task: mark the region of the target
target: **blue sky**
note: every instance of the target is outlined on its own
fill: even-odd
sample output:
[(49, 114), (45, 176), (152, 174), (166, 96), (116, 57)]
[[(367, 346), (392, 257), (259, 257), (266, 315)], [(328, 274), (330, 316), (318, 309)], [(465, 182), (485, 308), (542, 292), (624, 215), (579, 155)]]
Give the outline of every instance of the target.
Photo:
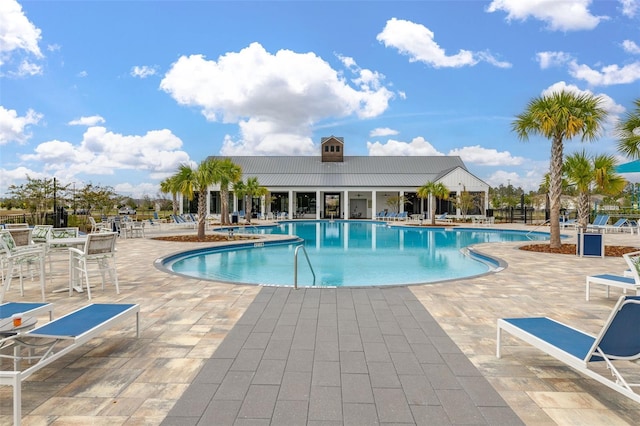
[[(344, 136), (346, 155), (460, 155), (470, 171), (494, 187), (506, 183), (535, 190), (548, 170), (550, 141), (535, 138), (522, 143), (511, 130), (511, 122), (532, 97), (563, 89), (600, 95), (611, 116), (600, 139), (584, 146), (590, 153), (618, 155), (611, 129), (640, 95), (640, 0), (344, 1), (58, 1), (1, 0), (0, 5), (0, 197), (10, 185), (23, 183), (26, 175), (36, 178), (55, 177), (63, 183), (110, 185), (123, 195), (155, 197), (159, 182), (184, 162), (198, 163), (210, 155), (318, 155), (321, 136)], [(565, 154), (584, 148), (577, 140), (565, 143)]]

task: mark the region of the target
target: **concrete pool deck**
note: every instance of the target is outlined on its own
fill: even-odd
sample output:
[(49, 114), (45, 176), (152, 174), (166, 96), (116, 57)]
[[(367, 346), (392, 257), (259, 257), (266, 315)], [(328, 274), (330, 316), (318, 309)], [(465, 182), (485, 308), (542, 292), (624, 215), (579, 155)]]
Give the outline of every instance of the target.
[[(468, 411), (447, 414), (444, 398), (416, 403), (404, 392), (412, 417), (392, 417), (393, 407), (405, 407), (394, 390), (405, 387), (371, 385), (372, 393), (341, 392), (353, 400), (342, 401), (341, 418), (317, 419), (332, 424), (359, 424), (349, 420), (355, 409), (370, 417), (374, 411), (378, 422), (401, 421), (406, 424), (418, 424), (427, 412), (445, 414), (441, 424), (511, 424), (519, 422), (531, 425), (600, 424), (633, 424), (640, 416), (639, 405), (517, 340), (507, 340), (501, 360), (495, 357), (496, 318), (511, 316), (549, 316), (589, 332), (597, 333), (621, 291), (614, 289), (608, 300), (602, 288), (594, 287), (590, 302), (585, 302), (585, 275), (607, 272), (621, 273), (626, 267), (622, 258), (588, 258), (527, 252), (515, 249), (520, 243), (493, 243), (474, 246), (481, 252), (504, 260), (509, 265), (501, 272), (468, 279), (400, 288), (401, 298), (395, 289), (362, 290), (374, 307), (381, 301), (379, 295), (387, 292), (394, 295), (387, 300), (410, 300), (412, 308), (423, 307), (464, 357), (449, 365), (456, 378), (484, 378), (519, 419), (509, 417), (508, 410), (501, 411), (504, 417), (463, 417), (475, 408), (482, 412), (485, 407), (502, 407), (500, 400), (479, 401), (470, 385), (467, 390), (473, 402)], [(142, 336), (136, 340), (128, 328), (114, 328), (31, 377), (23, 386), (23, 425), (57, 424), (195, 424), (189, 415), (175, 416), (187, 401), (203, 405), (192, 393), (212, 359), (228, 359), (215, 352), (229, 334), (231, 343), (253, 310), (268, 297), (280, 298), (283, 290), (219, 283), (178, 277), (156, 270), (153, 261), (170, 253), (210, 244), (177, 243), (146, 239), (118, 240), (118, 266), (121, 294), (116, 296), (113, 286), (93, 291), (93, 302), (140, 303)], [(338, 367), (346, 375), (318, 378), (333, 381), (325, 386), (355, 386), (366, 368), (358, 357), (359, 348), (352, 348)], [(48, 293), (48, 301), (54, 302), (56, 317), (88, 303), (85, 294)], [(242, 418), (239, 404), (235, 420), (263, 424), (269, 410), (268, 404), (248, 404)], [(262, 386), (243, 396), (261, 402), (273, 400), (274, 375), (262, 374)], [(0, 387), (0, 424), (11, 424), (11, 387)], [(640, 246), (639, 234), (605, 234), (605, 244)], [(358, 311), (357, 302), (346, 308), (343, 292), (328, 291), (335, 303), (335, 318)], [(7, 295), (7, 300), (39, 301), (38, 285), (27, 280), (25, 298), (21, 298), (15, 286)], [(404, 357), (398, 343), (385, 345), (399, 350), (391, 352), (398, 362), (393, 367), (408, 373), (415, 363)], [(66, 286), (64, 258), (48, 289)], [(313, 289), (301, 292), (285, 291), (293, 299), (308, 297), (320, 300)], [(307, 423), (325, 415), (309, 401)], [(288, 400), (289, 413), (300, 413), (300, 397)], [(301, 424), (278, 422), (275, 401), (270, 416), (271, 424)], [(437, 375), (422, 369), (426, 378), (435, 384)], [(494, 228), (529, 229), (516, 224)], [(230, 408), (239, 399), (223, 398)], [(360, 300), (359, 292), (349, 292), (351, 300)], [(337, 340), (347, 348), (354, 340)], [(461, 389), (460, 382), (443, 388)], [(279, 371), (283, 363), (273, 362), (274, 370)], [(566, 234), (574, 241), (574, 230), (566, 230)], [(640, 378), (640, 365), (631, 372)], [(303, 384), (310, 376), (298, 374)], [(271, 396), (260, 398), (260, 390)], [(208, 383), (209, 392), (217, 383)]]

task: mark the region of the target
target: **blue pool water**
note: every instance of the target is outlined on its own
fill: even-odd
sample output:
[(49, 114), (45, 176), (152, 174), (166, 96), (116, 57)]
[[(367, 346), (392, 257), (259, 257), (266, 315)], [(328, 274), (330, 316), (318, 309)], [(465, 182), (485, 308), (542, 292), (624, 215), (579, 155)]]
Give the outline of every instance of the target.
[[(391, 227), (383, 223), (356, 221), (296, 221), (265, 228), (247, 227), (235, 231), (297, 236), (304, 240), (304, 246), (316, 276), (315, 281), (301, 249), (298, 254), (298, 286), (369, 286), (425, 283), (472, 276), (485, 273), (498, 265), (485, 256), (469, 256), (464, 253), (466, 247), (476, 244), (490, 242), (537, 241), (549, 239), (547, 233), (509, 231), (490, 229)], [(176, 273), (199, 278), (238, 283), (273, 285), (294, 285), (294, 252), (300, 241), (255, 246), (253, 242), (233, 248), (199, 250), (163, 259), (163, 265)]]

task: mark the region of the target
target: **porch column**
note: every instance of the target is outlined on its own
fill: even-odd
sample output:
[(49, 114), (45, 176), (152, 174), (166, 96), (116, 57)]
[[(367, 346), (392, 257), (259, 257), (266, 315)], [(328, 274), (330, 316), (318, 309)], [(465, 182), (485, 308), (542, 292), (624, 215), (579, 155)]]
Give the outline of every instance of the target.
[(315, 214), (316, 216), (316, 220), (320, 220), (320, 215), (322, 206), (321, 199), (321, 192), (322, 191), (318, 190), (316, 192), (316, 210)]
[(290, 190), (288, 194), (288, 218), (292, 220), (294, 212), (293, 208), (294, 204), (293, 201), (294, 191)]
[(345, 189), (344, 194), (344, 201), (342, 210), (343, 210), (342, 218), (345, 219), (349, 219), (349, 191)]
[(371, 193), (372, 199), (372, 219), (375, 219), (377, 214), (377, 193), (374, 189)]
[(397, 213), (401, 213), (404, 212), (404, 196), (405, 192), (403, 191), (399, 191), (399, 212)]

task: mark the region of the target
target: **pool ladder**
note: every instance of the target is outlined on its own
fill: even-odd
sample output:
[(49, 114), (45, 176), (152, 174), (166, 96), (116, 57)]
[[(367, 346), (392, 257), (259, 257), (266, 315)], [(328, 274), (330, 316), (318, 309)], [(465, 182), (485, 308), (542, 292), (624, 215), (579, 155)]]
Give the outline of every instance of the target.
[(298, 279), (298, 250), (302, 249), (313, 276), (313, 284), (315, 287), (316, 276), (305, 248), (303, 244), (299, 244), (301, 245), (296, 246), (294, 253), (294, 288), (298, 290), (298, 283), (297, 285)]

